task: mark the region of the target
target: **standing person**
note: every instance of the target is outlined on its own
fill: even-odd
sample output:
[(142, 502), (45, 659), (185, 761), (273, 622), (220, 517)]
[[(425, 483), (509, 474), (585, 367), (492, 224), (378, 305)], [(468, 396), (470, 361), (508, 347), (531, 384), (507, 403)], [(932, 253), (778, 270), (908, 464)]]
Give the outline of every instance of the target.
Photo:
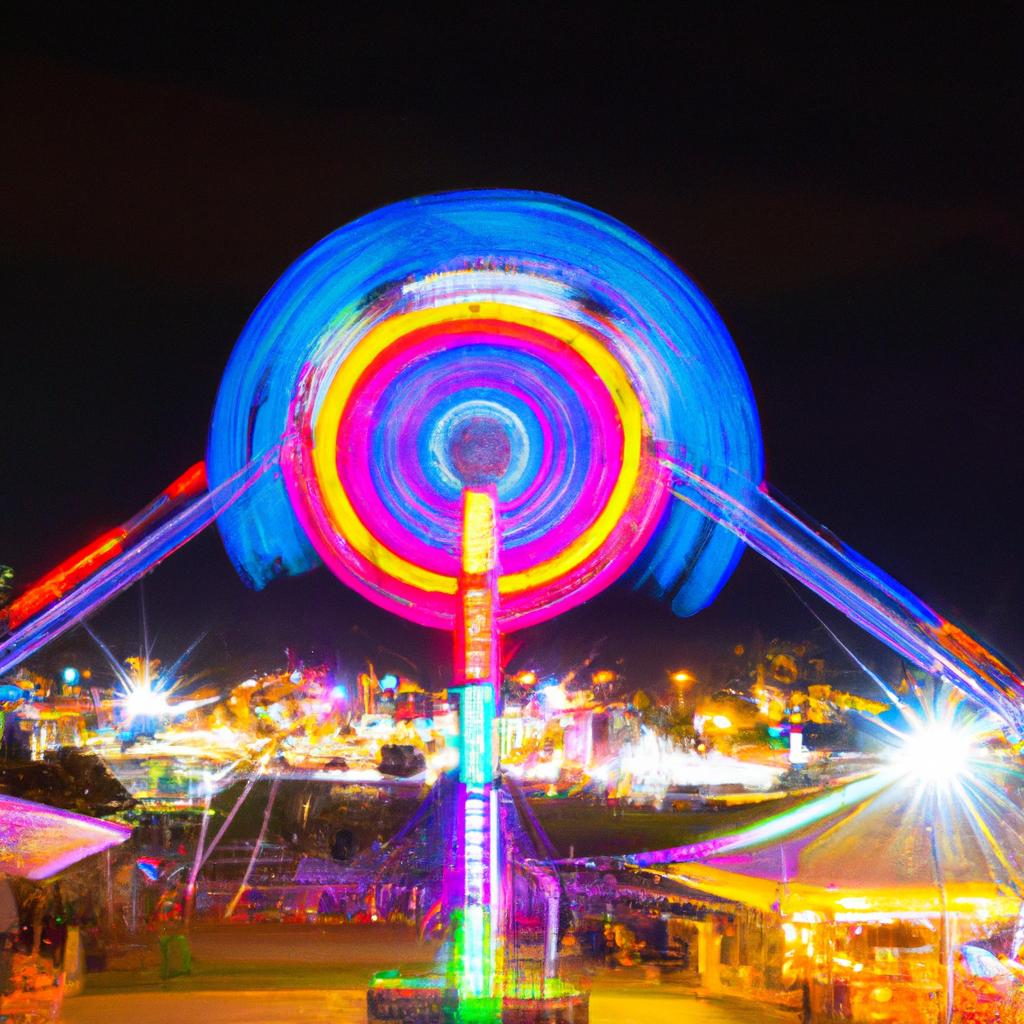
[(49, 904), (49, 897), (44, 884), (34, 884), (24, 900), (23, 911), (25, 920), (22, 929), (22, 952), (36, 957), (40, 954), (43, 927)]
[(63, 960), (67, 937), (67, 920), (66, 911), (59, 881), (48, 892), (47, 909), (42, 922), (41, 939), (39, 952), (51, 959), (55, 969), (60, 970), (63, 966)]
[(19, 933), (19, 914), (16, 900), (6, 877), (0, 876), (0, 1005), (4, 998), (13, 992), (13, 960), (15, 948)]
[(170, 964), (172, 946), (178, 947), (181, 963), (180, 974), (191, 974), (191, 952), (184, 919), (184, 893), (180, 886), (172, 886), (165, 891), (156, 908), (156, 920), (161, 956), (161, 978), (165, 980), (170, 978), (172, 973)]

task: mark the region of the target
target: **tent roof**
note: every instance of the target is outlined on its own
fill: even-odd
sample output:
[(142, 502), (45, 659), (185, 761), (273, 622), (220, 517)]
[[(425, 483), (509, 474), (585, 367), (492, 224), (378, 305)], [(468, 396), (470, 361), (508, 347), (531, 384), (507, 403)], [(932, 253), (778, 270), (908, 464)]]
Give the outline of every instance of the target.
[(767, 909), (782, 904), (836, 912), (898, 909), (925, 912), (953, 906), (960, 899), (965, 909), (995, 900), (1020, 907), (1024, 819), (1008, 802), (1004, 807), (997, 791), (975, 787), (921, 788), (901, 778), (868, 799), (791, 833), (785, 839), (695, 861), (673, 864), (667, 874), (705, 891)]
[(87, 856), (124, 842), (132, 834), (129, 827), (0, 794), (0, 873), (37, 880), (55, 874)]

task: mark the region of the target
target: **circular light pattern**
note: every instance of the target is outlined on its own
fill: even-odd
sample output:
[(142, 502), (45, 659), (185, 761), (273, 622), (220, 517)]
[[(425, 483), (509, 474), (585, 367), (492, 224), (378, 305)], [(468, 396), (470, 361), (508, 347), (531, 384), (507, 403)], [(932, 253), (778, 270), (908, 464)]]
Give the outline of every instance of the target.
[(293, 505), (318, 553), (338, 576), (371, 598), (383, 591), (408, 604), (406, 614), (426, 624), (447, 625), (454, 618), (462, 511), (460, 475), (450, 455), (453, 436), (467, 423), (485, 420), (500, 429), (518, 470), (503, 473), (497, 484), (501, 530), (500, 622), (507, 627), (546, 617), (554, 605), (577, 603), (626, 570), (648, 538), (667, 497), (638, 398), (623, 370), (598, 340), (569, 321), (503, 304), (480, 301), (403, 312), (375, 325), (350, 349), (342, 371), (332, 375), (321, 398), (312, 387), (300, 389), (292, 421), (307, 428), (313, 445), (296, 444), (284, 464)]
[(207, 462), (212, 486), (271, 445), (283, 441), (282, 476), (219, 521), (230, 556), (253, 586), (324, 563), (343, 581), (383, 606), (424, 624), (449, 628), (455, 618), (463, 487), (495, 486), (500, 536), (499, 623), (506, 630), (533, 623), (581, 602), (628, 571), (634, 582), (672, 598), (677, 612), (688, 615), (712, 599), (738, 558), (738, 541), (679, 502), (671, 502), (661, 455), (685, 456), (713, 481), (728, 487), (727, 467), (754, 481), (762, 477), (760, 437), (749, 386), (729, 337), (707, 302), (671, 262), (619, 223), (568, 200), (530, 192), (451, 193), (394, 205), (347, 226), (314, 247), (283, 277), (255, 312), (231, 359), (215, 409)]

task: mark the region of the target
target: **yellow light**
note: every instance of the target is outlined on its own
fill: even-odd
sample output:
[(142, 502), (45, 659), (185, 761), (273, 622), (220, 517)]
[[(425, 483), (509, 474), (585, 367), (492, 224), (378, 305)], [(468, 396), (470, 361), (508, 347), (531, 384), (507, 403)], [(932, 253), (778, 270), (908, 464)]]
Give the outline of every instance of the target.
[[(495, 502), (491, 493), (486, 491), (465, 490), (464, 495), (464, 528), (462, 550), (463, 575), (465, 579), (485, 577), (494, 570), (496, 563), (496, 515)], [(483, 586), (466, 586), (462, 591), (464, 630), (465, 675), (468, 680), (487, 680), (490, 676), (492, 665), (493, 623), (493, 592), (487, 584)]]
[(868, 899), (864, 897), (844, 897), (837, 900), (838, 905), (848, 910), (865, 910), (869, 908), (870, 904)]
[(670, 677), (671, 681), (678, 684), (681, 684), (694, 681), (694, 677), (684, 670), (680, 670), (672, 673)]
[(536, 684), (537, 680), (537, 675), (532, 671), (523, 671), (517, 677), (520, 684), (528, 687)]
[(792, 918), (794, 922), (806, 924), (815, 924), (819, 923), (819, 917), (817, 913), (813, 911), (798, 911), (793, 913)]
[(457, 578), (416, 566), (385, 546), (358, 517), (339, 478), (336, 465), (339, 427), (353, 387), (376, 357), (404, 334), (438, 323), (465, 320), (492, 320), (534, 327), (578, 353), (600, 379), (617, 408), (623, 432), (623, 457), (620, 471), (607, 502), (592, 524), (550, 559), (523, 571), (503, 575), (498, 583), (501, 594), (513, 594), (546, 584), (568, 574), (599, 549), (623, 518), (640, 475), (644, 457), (645, 425), (643, 407), (624, 369), (600, 340), (573, 322), (547, 314), (499, 303), (475, 302), (413, 311), (393, 317), (373, 327), (354, 347), (346, 360), (346, 372), (335, 376), (327, 390), (316, 418), (312, 456), (316, 476), (332, 523), (359, 554), (395, 578), (426, 591), (456, 594)]
[(495, 568), (495, 513), (494, 502), (490, 494), (483, 491), (467, 490), (464, 494), (464, 527), (462, 557), (463, 563), (463, 572), (467, 575), (485, 575)]

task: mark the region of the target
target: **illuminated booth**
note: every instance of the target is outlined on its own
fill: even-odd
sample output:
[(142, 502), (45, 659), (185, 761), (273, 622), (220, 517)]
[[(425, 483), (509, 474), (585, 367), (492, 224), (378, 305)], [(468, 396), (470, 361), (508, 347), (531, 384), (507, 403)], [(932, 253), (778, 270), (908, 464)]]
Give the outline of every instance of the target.
[(1018, 823), (981, 823), (974, 781), (955, 789), (913, 776), (890, 777), (870, 795), (863, 788), (838, 810), (821, 817), (809, 812), (821, 797), (776, 818), (777, 827), (796, 826), (781, 841), (776, 828), (768, 840), (750, 842), (723, 854), (650, 868), (694, 889), (745, 907), (727, 928), (711, 928), (703, 939), (712, 961), (704, 983), (752, 996), (766, 992), (793, 1006), (802, 1006), (809, 1021), (944, 1022), (948, 1011), (965, 1024), (990, 1024), (1016, 1020), (1009, 1011), (1024, 1014), (1024, 970), (1018, 961), (1022, 936), (1021, 844)]

